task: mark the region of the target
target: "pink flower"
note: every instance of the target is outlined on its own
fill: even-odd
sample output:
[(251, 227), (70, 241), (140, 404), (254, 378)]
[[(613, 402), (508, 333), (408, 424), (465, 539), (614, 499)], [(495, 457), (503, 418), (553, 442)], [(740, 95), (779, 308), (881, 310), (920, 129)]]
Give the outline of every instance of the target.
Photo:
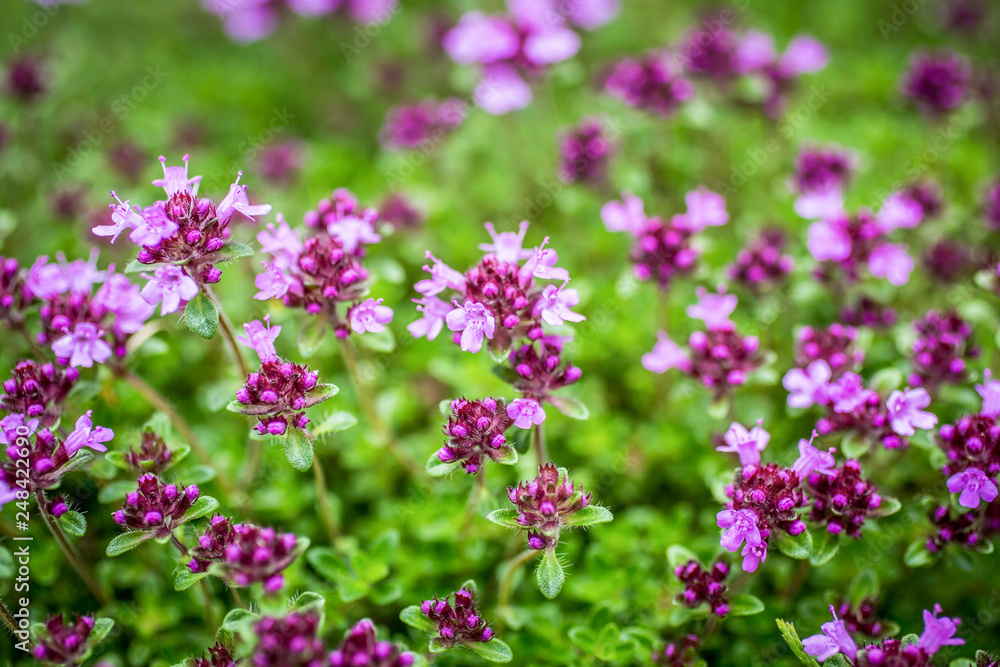
[(734, 55), (734, 66), (738, 72), (745, 73), (761, 69), (774, 63), (777, 58), (777, 54), (773, 38), (768, 34), (755, 30), (748, 30), (736, 47)]
[(505, 232), (497, 233), (492, 223), (488, 222), (484, 225), (493, 240), (492, 244), (482, 244), (478, 246), (481, 251), (493, 254), (499, 262), (512, 263), (517, 263), (522, 260), (531, 258), (534, 254), (534, 250), (523, 249), (523, 241), (529, 225), (528, 221), (521, 221), (518, 232)]
[(866, 402), (874, 392), (863, 387), (860, 376), (852, 372), (845, 372), (842, 377), (827, 386), (826, 393), (832, 404), (834, 412), (845, 414), (852, 412)]
[(721, 226), (728, 222), (729, 216), (725, 209), (726, 203), (723, 196), (702, 186), (696, 190), (688, 192), (685, 196), (685, 202), (687, 206), (687, 212), (679, 219), (683, 222), (677, 226), (696, 233), (708, 227)]
[(845, 626), (844, 622), (837, 618), (834, 609), (831, 605), (830, 610), (835, 620), (822, 625), (823, 634), (811, 636), (802, 641), (805, 652), (823, 662), (835, 655), (841, 653), (848, 657), (853, 662), (857, 656), (858, 648)]
[(736, 295), (725, 293), (725, 286), (720, 286), (718, 292), (710, 293), (701, 286), (696, 290), (699, 300), (696, 304), (687, 307), (685, 311), (687, 315), (693, 319), (702, 320), (709, 331), (723, 331), (732, 329), (733, 325), (729, 318), (737, 306), (738, 300)]
[(369, 332), (377, 333), (385, 330), (385, 325), (392, 321), (393, 313), (392, 308), (382, 305), (384, 299), (369, 298), (350, 309), (349, 314), (350, 323), (353, 331), (358, 334)]
[(479, 12), (471, 12), (462, 16), (458, 24), (444, 35), (442, 44), (444, 49), (455, 62), (462, 64), (489, 64), (513, 58), (520, 51), (520, 38), (515, 28), (503, 19), (486, 15)]
[(492, 340), (495, 329), (495, 322), (493, 316), (483, 304), (468, 300), (460, 307), (457, 302), (453, 302), (455, 307), (446, 317), (447, 327), (452, 331), (461, 331), (460, 347), (464, 351), (479, 352), (482, 348), (484, 337)]
[(538, 299), (534, 307), (534, 314), (541, 317), (545, 322), (553, 326), (561, 326), (565, 321), (574, 322), (579, 322), (587, 319), (582, 315), (572, 311), (571, 308), (579, 304), (580, 299), (576, 290), (572, 288), (566, 288), (564, 282), (563, 286), (547, 285)]
[(196, 196), (202, 176), (188, 177), (189, 155), (185, 154), (183, 158), (184, 167), (176, 166), (166, 167), (166, 158), (162, 154), (159, 158), (164, 174), (163, 178), (153, 180), (152, 185), (164, 188), (168, 200), (174, 194), (182, 191), (192, 196)]
[(873, 276), (886, 279), (895, 286), (905, 285), (909, 280), (910, 274), (914, 267), (914, 261), (907, 251), (907, 246), (903, 244), (884, 244), (872, 251), (869, 257), (868, 264), (869, 270)]
[(759, 465), (761, 459), (760, 454), (766, 447), (770, 438), (769, 433), (762, 428), (762, 418), (754, 428), (749, 431), (739, 423), (733, 422), (724, 436), (726, 445), (717, 447), (716, 451), (737, 453), (739, 457), (741, 466), (745, 468)]
[(810, 225), (808, 232), (807, 247), (816, 261), (842, 261), (850, 257), (852, 249), (852, 243), (840, 218), (832, 220), (821, 220)]
[(101, 307), (115, 314), (114, 331), (118, 334), (132, 334), (138, 332), (155, 311), (155, 307), (145, 301), (141, 295), (139, 286), (135, 285), (123, 274), (112, 274), (96, 293), (93, 300), (94, 305)]
[(118, 201), (118, 206), (113, 206), (112, 221), (112, 225), (98, 225), (93, 227), (92, 231), (94, 235), (102, 237), (110, 237), (113, 244), (117, 239), (119, 235), (127, 229), (134, 229), (146, 223), (143, 217), (135, 210), (129, 207), (129, 201), (122, 202), (117, 196), (114, 191), (111, 191), (112, 196)]
[(259, 291), (253, 297), (258, 300), (265, 300), (283, 297), (292, 285), (292, 280), (279, 265), (277, 260), (270, 264), (262, 261), (265, 271), (255, 277), (255, 285)]
[(225, 225), (237, 211), (253, 222), (255, 216), (265, 215), (271, 211), (271, 205), (250, 205), (246, 192), (247, 186), (240, 185), (239, 181), (243, 174), (243, 170), (239, 170), (236, 181), (231, 185), (227, 195), (217, 207), (217, 215), (221, 224)]
[(270, 326), (269, 315), (264, 317), (264, 321), (254, 320), (243, 325), (246, 335), (237, 337), (237, 341), (242, 344), (255, 350), (262, 364), (275, 361), (278, 359), (274, 345), (275, 341), (281, 330), (281, 326)]
[(99, 452), (106, 452), (107, 448), (103, 443), (108, 442), (113, 439), (114, 433), (109, 429), (100, 426), (94, 427), (91, 419), (92, 411), (88, 410), (85, 414), (79, 417), (75, 424), (74, 430), (67, 436), (64, 442), (67, 452), (72, 457), (78, 451), (84, 447), (88, 447)]
[(728, 509), (717, 513), (717, 526), (725, 529), (720, 542), (721, 546), (731, 552), (736, 552), (744, 541), (751, 547), (761, 544), (762, 540), (758, 525), (758, 515), (753, 510), (747, 509), (736, 510)]
[(52, 344), (53, 354), (62, 359), (69, 359), (69, 364), (74, 367), (92, 367), (94, 363), (103, 363), (111, 356), (112, 350), (103, 337), (105, 332), (92, 323), (82, 322), (77, 324), (72, 333), (66, 330), (66, 335), (56, 340)]
[(904, 391), (897, 390), (892, 392), (886, 401), (886, 405), (892, 430), (900, 435), (911, 436), (915, 434), (915, 429), (929, 430), (934, 427), (938, 420), (936, 416), (931, 413), (922, 410), (930, 404), (930, 396), (924, 388), (911, 389), (907, 387)]
[(167, 217), (162, 207), (154, 205), (144, 209), (143, 214), (136, 222), (135, 228), (129, 235), (129, 240), (138, 245), (153, 248), (160, 246), (164, 240), (168, 239), (178, 231), (178, 225)]
[(662, 373), (672, 368), (677, 368), (685, 372), (690, 369), (691, 363), (685, 352), (671, 339), (665, 331), (659, 330), (657, 334), (657, 341), (652, 351), (642, 356), (641, 363), (645, 369), (655, 373)]
[(637, 197), (626, 191), (622, 195), (622, 201), (612, 201), (605, 204), (601, 210), (601, 217), (609, 231), (616, 232), (626, 232), (638, 237), (646, 227), (648, 220), (643, 210), (643, 202), (641, 198)]
[[(19, 436), (29, 436), (35, 433), (40, 423), (38, 419), (32, 419), (26, 420), (24, 415), (15, 413), (8, 415), (0, 420), (0, 445), (9, 445), (14, 444)], [(27, 429), (19, 434), (18, 429)]]
[(923, 612), (925, 627), (916, 646), (923, 649), (931, 656), (943, 646), (950, 645), (962, 645), (966, 642), (962, 639), (953, 637), (957, 632), (957, 627), (960, 622), (958, 618), (937, 618), (941, 610), (941, 606), (935, 603), (933, 613), (927, 610)]
[(544, 66), (561, 62), (573, 57), (579, 51), (581, 44), (581, 39), (574, 31), (564, 27), (551, 27), (544, 30), (530, 32), (525, 38), (523, 46), (523, 56), (534, 65)]
[(751, 573), (755, 572), (759, 565), (765, 561), (767, 556), (767, 543), (762, 540), (759, 544), (751, 546), (749, 543), (742, 548), (741, 555), (744, 557), (742, 563), (742, 569), (746, 572)]
[(362, 244), (374, 244), (381, 241), (381, 237), (374, 229), (371, 215), (360, 217), (353, 215), (345, 215), (328, 223), (327, 228), (328, 233), (340, 241), (347, 253), (354, 254)]
[(822, 70), (829, 63), (829, 56), (824, 46), (816, 39), (807, 35), (795, 36), (787, 47), (777, 64), (778, 71), (781, 76), (788, 77)]
[(449, 288), (462, 292), (466, 291), (466, 281), (464, 275), (450, 267), (427, 251), (425, 256), (434, 262), (433, 266), (424, 265), (423, 270), (432, 274), (429, 279), (418, 281), (415, 285), (416, 291), (426, 297), (434, 296)]
[(290, 227), (280, 212), (277, 216), (278, 224), (277, 228), (273, 223), (268, 223), (265, 230), (260, 231), (256, 237), (261, 246), (263, 252), (288, 261), (293, 261), (302, 253), (303, 245), (298, 232)]
[(981, 414), (992, 417), (1000, 416), (1000, 381), (991, 379), (991, 371), (988, 369), (984, 371), (984, 383), (975, 385), (975, 388), (981, 397), (983, 402)]
[(164, 316), (177, 311), (182, 301), (186, 302), (195, 298), (199, 292), (199, 287), (195, 280), (186, 274), (181, 267), (174, 265), (164, 265), (156, 268), (152, 277), (141, 290), (141, 296), (150, 304), (161, 303), (160, 315)]
[(613, 20), (617, 15), (620, 9), (620, 0), (575, 0), (565, 5), (570, 20), (577, 25), (586, 30), (594, 30)]
[(542, 243), (527, 260), (520, 270), (518, 275), (519, 283), (523, 286), (527, 285), (531, 278), (545, 279), (565, 281), (569, 281), (569, 273), (567, 269), (554, 266), (558, 260), (558, 255), (555, 250), (544, 248), (550, 237), (545, 237)]
[(959, 500), (960, 505), (967, 508), (977, 508), (981, 499), (987, 503), (991, 502), (998, 496), (998, 489), (995, 483), (981, 470), (977, 468), (969, 468), (950, 477), (947, 482), (948, 489), (952, 493), (961, 493)]
[(519, 398), (513, 400), (507, 407), (507, 415), (514, 420), (514, 425), (522, 429), (529, 429), (534, 425), (540, 425), (545, 421), (546, 415), (544, 410), (537, 400), (528, 398)]
[(914, 228), (923, 220), (923, 208), (919, 202), (904, 193), (892, 193), (884, 202), (876, 218), (880, 227), (887, 233), (899, 228)]
[[(795, 200), (794, 209), (796, 214), (805, 219), (812, 220), (832, 220), (843, 217), (846, 213), (844, 207), (843, 196), (839, 187), (803, 193)], [(819, 227), (816, 232), (818, 239), (826, 231)]]
[(494, 115), (503, 115), (526, 107), (531, 101), (533, 96), (531, 88), (521, 77), (515, 68), (504, 64), (496, 64), (488, 67), (483, 78), (476, 87), (473, 96), (476, 103), (485, 111)]
[(447, 316), (454, 309), (452, 305), (434, 296), (426, 296), (421, 299), (413, 299), (418, 304), (417, 310), (423, 314), (421, 318), (408, 325), (407, 329), (412, 336), (416, 338), (425, 337), (429, 340), (434, 340), (442, 330)]
[(70, 284), (65, 274), (63, 267), (56, 263), (48, 263), (48, 256), (39, 256), (31, 266), (25, 280), (26, 289), (31, 294), (42, 299), (47, 299), (69, 291)]
[(836, 475), (834, 454), (836, 450), (832, 448), (825, 452), (812, 445), (812, 441), (817, 435), (814, 430), (811, 440), (800, 439), (798, 446), (800, 457), (793, 463), (792, 468), (800, 480), (804, 480), (813, 472), (830, 476)]
[(787, 372), (782, 381), (784, 388), (790, 392), (787, 400), (789, 407), (802, 408), (807, 408), (815, 404), (824, 404), (827, 400), (826, 387), (833, 373), (827, 362), (821, 358), (809, 364), (805, 370), (794, 368)]

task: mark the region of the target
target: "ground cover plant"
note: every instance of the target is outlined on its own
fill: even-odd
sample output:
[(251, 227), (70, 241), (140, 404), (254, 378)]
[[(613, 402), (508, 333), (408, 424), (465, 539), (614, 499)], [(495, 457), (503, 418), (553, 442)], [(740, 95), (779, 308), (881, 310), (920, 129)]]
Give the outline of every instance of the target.
[(994, 550), (1000, 531), (1000, 87), (996, 48), (1000, 10), (984, 0), (812, 3), (668, 3), (644, 0), (186, 0), (170, 3), (8, 0), (0, 5), (0, 582), (0, 664), (129, 667), (518, 665), (987, 666), (1000, 664), (1000, 586)]

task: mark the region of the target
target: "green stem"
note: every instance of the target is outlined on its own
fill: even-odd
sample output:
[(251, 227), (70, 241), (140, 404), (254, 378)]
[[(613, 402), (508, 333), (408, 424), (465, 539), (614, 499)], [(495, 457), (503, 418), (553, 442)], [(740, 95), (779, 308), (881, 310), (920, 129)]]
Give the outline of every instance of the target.
[(313, 467), (317, 499), (317, 510), (320, 520), (324, 524), (331, 547), (335, 542), (338, 536), (338, 531), (330, 505), (326, 483), (319, 456), (314, 453), (312, 469)]
[(241, 608), (246, 609), (247, 606), (239, 592), (237, 588), (231, 586), (229, 589), (232, 596), (236, 605)]
[(532, 435), (539, 465), (543, 465), (548, 462), (547, 452), (543, 426), (542, 424), (536, 424), (532, 430)]
[[(14, 637), (19, 630), (17, 623), (9, 611), (4, 603), (0, 600), (0, 619), (8, 629)], [(29, 640), (29, 642), (29, 648), (31, 645)]]
[(470, 495), (467, 503), (460, 534), (463, 539), (467, 537), (472, 525), (473, 518), (475, 517), (477, 508), (482, 498), (486, 494), (485, 471), (485, 467), (481, 467), (476, 476), (476, 480), (470, 492)]
[(98, 585), (96, 581), (84, 564), (80, 555), (73, 544), (68, 539), (65, 533), (55, 517), (50, 514), (46, 506), (47, 502), (44, 490), (38, 489), (35, 493), (39, 511), (50, 531), (71, 565), (102, 607), (110, 605), (110, 600)]
[[(497, 607), (502, 610), (507, 607), (509, 603), (514, 575), (521, 567), (534, 558), (541, 552), (536, 550), (529, 549), (521, 553), (511, 560), (508, 568), (500, 584)], [(498, 626), (498, 632), (502, 630), (504, 614), (499, 614), (496, 623)]]

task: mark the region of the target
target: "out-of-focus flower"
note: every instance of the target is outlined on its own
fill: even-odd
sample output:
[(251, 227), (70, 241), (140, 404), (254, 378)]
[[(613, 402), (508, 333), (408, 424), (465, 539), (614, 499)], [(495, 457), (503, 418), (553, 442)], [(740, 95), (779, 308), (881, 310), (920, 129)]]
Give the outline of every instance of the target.
[(946, 50), (942, 50), (934, 53), (918, 52), (912, 57), (909, 70), (904, 74), (900, 84), (902, 93), (931, 115), (939, 116), (953, 110), (962, 104), (968, 93), (971, 74), (971, 66), (966, 58)]

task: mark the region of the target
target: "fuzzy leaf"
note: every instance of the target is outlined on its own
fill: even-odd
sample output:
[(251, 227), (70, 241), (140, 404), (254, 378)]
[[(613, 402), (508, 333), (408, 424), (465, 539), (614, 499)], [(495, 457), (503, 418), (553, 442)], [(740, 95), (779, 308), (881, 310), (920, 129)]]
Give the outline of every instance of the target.
[(313, 389), (307, 392), (305, 398), (306, 408), (314, 406), (331, 398), (339, 392), (339, 388), (335, 385), (331, 384), (317, 384)]
[(349, 429), (357, 425), (358, 421), (354, 415), (348, 412), (338, 411), (327, 416), (313, 431), (313, 435), (318, 436)]
[(121, 534), (112, 539), (106, 550), (106, 556), (113, 557), (132, 550), (142, 543), (150, 540), (155, 537), (155, 533), (147, 531), (134, 531)]
[(106, 637), (110, 632), (115, 624), (113, 620), (109, 618), (95, 618), (94, 625), (87, 640), (88, 646), (94, 646)]
[(226, 407), (227, 411), (249, 416), (256, 416), (271, 413), (273, 406), (264, 404), (252, 405), (246, 405), (236, 400), (231, 400)]
[(754, 615), (763, 612), (765, 608), (763, 602), (753, 595), (743, 594), (733, 598), (728, 602), (729, 615), (734, 616), (743, 616)]
[(806, 653), (794, 625), (781, 619), (776, 619), (776, 623), (783, 637), (793, 653), (802, 663), (808, 667), (819, 667), (818, 662)]
[(313, 447), (312, 443), (300, 429), (296, 428), (290, 429), (286, 438), (285, 449), (286, 457), (294, 469), (301, 471), (308, 470), (313, 464)]
[(85, 448), (78, 451), (76, 455), (59, 468), (59, 476), (61, 477), (70, 472), (78, 469), (88, 464), (95, 459), (95, 453), (90, 448)]
[(828, 658), (824, 663), (824, 667), (852, 667), (848, 661), (846, 657), (841, 654), (836, 654)]
[(359, 344), (364, 346), (373, 351), (387, 354), (393, 352), (396, 348), (396, 342), (391, 329), (387, 328), (380, 332), (368, 332), (358, 335)]
[(475, 580), (469, 579), (462, 584), (461, 589), (464, 589), (470, 593), (474, 598), (478, 598), (478, 586)]
[(203, 293), (199, 293), (195, 298), (187, 303), (184, 313), (184, 320), (189, 329), (202, 338), (211, 339), (217, 331), (219, 320), (219, 315), (215, 303)]
[(525, 527), (518, 523), (519, 513), (516, 509), (506, 508), (495, 510), (489, 513), (486, 518), (493, 523), (506, 527), (520, 530)]
[(549, 400), (552, 405), (563, 414), (571, 418), (579, 420), (585, 420), (589, 418), (589, 411), (585, 404), (578, 400), (567, 396), (550, 396)]
[[(949, 667), (976, 667), (976, 663), (972, 659), (966, 658), (958, 658), (953, 660), (949, 663)], [(986, 661), (984, 664), (988, 664)]]
[(817, 567), (823, 565), (834, 557), (838, 553), (840, 546), (840, 541), (839, 536), (826, 532), (822, 541), (818, 547), (813, 550), (809, 557), (810, 564)]
[(81, 537), (85, 534), (87, 526), (87, 522), (84, 516), (78, 512), (74, 511), (67, 511), (57, 519), (65, 532), (76, 537)]
[(123, 470), (128, 470), (129, 466), (126, 461), (123, 453), (118, 451), (109, 451), (105, 453), (104, 459), (116, 467)]
[(237, 241), (231, 241), (222, 248), (220, 258), (216, 261), (221, 262), (226, 262), (240, 258), (253, 256), (255, 252), (251, 246)]
[(210, 496), (200, 496), (182, 516), (176, 525), (180, 525), (209, 514), (219, 507), (219, 501)]
[(472, 642), (465, 644), (466, 647), (484, 659), (492, 662), (503, 663), (510, 662), (513, 657), (512, 651), (507, 644), (500, 640), (496, 639), (492, 639), (488, 642)]
[(428, 475), (435, 477), (444, 477), (461, 468), (461, 461), (454, 461), (446, 463), (441, 461), (436, 452), (431, 455), (426, 464), (425, 469)]
[(809, 557), (813, 546), (812, 536), (809, 530), (805, 530), (797, 536), (793, 536), (783, 531), (778, 531), (777, 546), (782, 553), (792, 558), (801, 560)]
[(100, 489), (98, 496), (98, 502), (103, 503), (117, 503), (123, 501), (129, 492), (134, 491), (138, 484), (133, 480), (117, 480), (109, 483)]
[(590, 505), (564, 518), (564, 522), (566, 526), (575, 527), (583, 527), (611, 521), (613, 517), (612, 513), (606, 507), (594, 505)]
[(186, 564), (182, 564), (175, 575), (174, 582), (174, 588), (177, 592), (186, 590), (209, 575), (209, 571), (193, 573)]
[(871, 515), (877, 517), (883, 517), (892, 515), (899, 511), (902, 506), (899, 500), (891, 496), (883, 496), (881, 504), (878, 508), (871, 512)]
[(934, 561), (934, 555), (926, 549), (925, 539), (918, 539), (909, 545), (904, 554), (903, 560), (906, 565), (914, 568), (927, 566)]
[(436, 633), (438, 628), (436, 624), (424, 615), (421, 611), (419, 605), (412, 605), (403, 609), (400, 613), (400, 618), (405, 624), (422, 631), (430, 633)]
[(261, 617), (257, 614), (242, 608), (237, 608), (229, 611), (226, 615), (220, 627), (220, 631), (225, 630), (233, 634), (238, 634), (244, 627), (249, 625)]
[(536, 577), (541, 591), (544, 596), (549, 599), (555, 598), (560, 592), (565, 580), (565, 576), (563, 569), (556, 556), (554, 548), (545, 549), (542, 560), (536, 570)]
[(494, 462), (504, 465), (513, 465), (517, 463), (518, 459), (518, 454), (515, 448), (508, 446), (503, 446), (501, 449), (501, 455), (494, 459)]

